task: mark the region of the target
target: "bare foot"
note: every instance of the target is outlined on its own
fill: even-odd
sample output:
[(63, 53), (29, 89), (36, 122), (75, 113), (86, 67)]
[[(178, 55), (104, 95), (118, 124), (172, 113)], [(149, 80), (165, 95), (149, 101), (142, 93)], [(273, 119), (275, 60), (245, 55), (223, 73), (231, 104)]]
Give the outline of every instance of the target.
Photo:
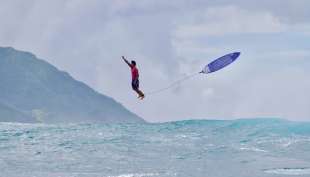
[(140, 95), (137, 97), (141, 100), (143, 100), (145, 96), (144, 95)]

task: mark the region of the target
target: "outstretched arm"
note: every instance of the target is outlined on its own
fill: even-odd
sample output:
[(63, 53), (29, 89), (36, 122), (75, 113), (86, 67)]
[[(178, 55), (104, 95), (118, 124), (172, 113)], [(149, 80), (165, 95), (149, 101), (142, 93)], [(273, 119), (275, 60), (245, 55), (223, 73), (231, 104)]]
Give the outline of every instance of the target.
[(132, 66), (124, 56), (122, 56), (122, 58), (129, 67), (131, 68)]

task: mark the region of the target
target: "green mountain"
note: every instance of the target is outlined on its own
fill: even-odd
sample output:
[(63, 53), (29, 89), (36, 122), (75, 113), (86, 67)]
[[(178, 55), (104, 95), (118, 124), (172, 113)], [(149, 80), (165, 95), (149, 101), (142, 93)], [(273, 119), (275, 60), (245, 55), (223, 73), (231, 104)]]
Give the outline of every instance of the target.
[(131, 112), (111, 98), (97, 92), (85, 84), (74, 79), (67, 73), (59, 70), (50, 64), (44, 61), (39, 59), (34, 55), (28, 52), (19, 51), (9, 47), (0, 47), (0, 121), (11, 122), (42, 122), (46, 123), (79, 122), (125, 123), (132, 122), (144, 122), (144, 120)]

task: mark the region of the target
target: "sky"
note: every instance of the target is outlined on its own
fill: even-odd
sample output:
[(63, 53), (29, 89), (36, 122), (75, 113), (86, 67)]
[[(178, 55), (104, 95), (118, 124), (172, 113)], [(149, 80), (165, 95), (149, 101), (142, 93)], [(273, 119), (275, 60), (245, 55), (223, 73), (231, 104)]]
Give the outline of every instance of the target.
[[(76, 79), (82, 81), (99, 92), (112, 97), (133, 112), (150, 122), (160, 122), (190, 119), (226, 119), (249, 118), (281, 118), (300, 121), (310, 120), (310, 1), (306, 0), (234, 0), (169, 0), (55, 0), (0, 0), (0, 46), (10, 46), (20, 50), (28, 51), (69, 73)], [(242, 52), (240, 58), (229, 67), (209, 75), (200, 75), (169, 90), (155, 95), (147, 95), (143, 101), (138, 100), (130, 85), (131, 79), (129, 67), (120, 59), (123, 54), (130, 60), (136, 60), (140, 75), (140, 87), (145, 93), (162, 88), (179, 79), (193, 73), (198, 72), (208, 63), (221, 56), (236, 51)]]

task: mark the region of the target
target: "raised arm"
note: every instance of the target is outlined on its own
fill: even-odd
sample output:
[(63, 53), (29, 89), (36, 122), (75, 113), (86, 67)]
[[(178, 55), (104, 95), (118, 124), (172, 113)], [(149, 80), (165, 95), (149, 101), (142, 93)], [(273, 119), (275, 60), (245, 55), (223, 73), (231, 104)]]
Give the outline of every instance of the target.
[(122, 58), (127, 65), (131, 68), (132, 66), (124, 56), (122, 56)]

